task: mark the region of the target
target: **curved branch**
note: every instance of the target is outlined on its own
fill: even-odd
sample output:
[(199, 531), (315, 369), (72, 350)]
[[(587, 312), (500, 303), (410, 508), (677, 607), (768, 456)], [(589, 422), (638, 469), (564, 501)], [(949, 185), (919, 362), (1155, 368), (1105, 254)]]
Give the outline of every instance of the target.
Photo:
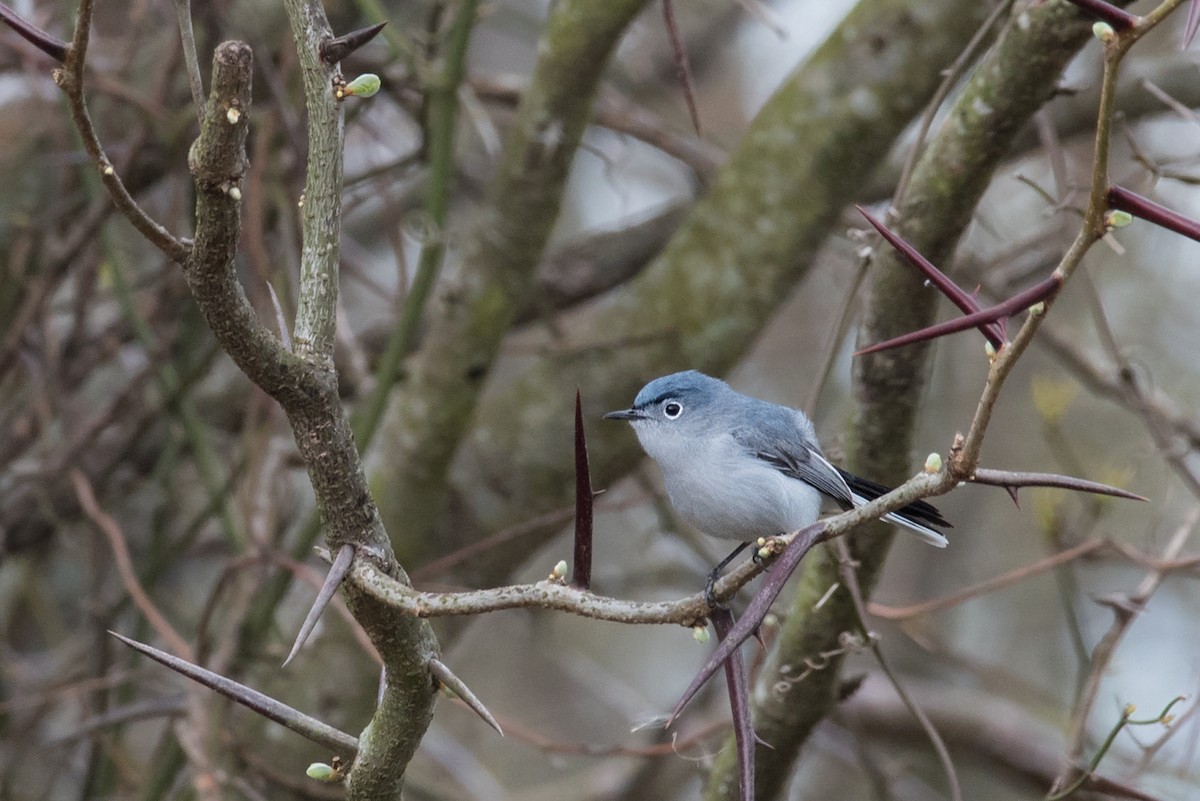
[(248, 164), (245, 151), (251, 101), (252, 49), (242, 42), (224, 42), (214, 52), (211, 92), (200, 134), (189, 153), (189, 166), (196, 184), (196, 232), (193, 247), (184, 264), (184, 276), (217, 341), (249, 378), (287, 407), (307, 398), (315, 385), (308, 365), (283, 348), (277, 337), (260, 321), (237, 278), (234, 264), (240, 233), (240, 205), (242, 180)]
[(146, 213), (128, 191), (103, 149), (88, 112), (83, 85), (83, 75), (89, 39), (94, 0), (81, 0), (73, 40), (66, 53), (65, 66), (53, 73), (55, 81), (67, 96), (73, 122), (79, 133), (91, 162), (100, 174), (103, 183), (118, 209), (143, 236), (173, 261), (183, 263), (190, 251), (189, 246), (173, 235)]

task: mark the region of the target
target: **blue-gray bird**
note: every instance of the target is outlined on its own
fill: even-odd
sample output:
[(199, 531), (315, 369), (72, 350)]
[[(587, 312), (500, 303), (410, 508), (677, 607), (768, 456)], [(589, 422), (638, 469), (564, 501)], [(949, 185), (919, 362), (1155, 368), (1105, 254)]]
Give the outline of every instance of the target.
[[(640, 391), (630, 409), (606, 413), (605, 418), (630, 422), (643, 448), (659, 465), (671, 503), (684, 520), (709, 535), (746, 542), (803, 528), (817, 521), (823, 506), (830, 501), (843, 510), (862, 505), (890, 490), (832, 465), (822, 453), (811, 422), (801, 411), (740, 394), (724, 382), (693, 370), (655, 378)], [(913, 532), (930, 544), (945, 548), (947, 538), (930, 526), (951, 527), (934, 506), (920, 500), (882, 518)], [(714, 575), (739, 552), (740, 548), (716, 569)]]

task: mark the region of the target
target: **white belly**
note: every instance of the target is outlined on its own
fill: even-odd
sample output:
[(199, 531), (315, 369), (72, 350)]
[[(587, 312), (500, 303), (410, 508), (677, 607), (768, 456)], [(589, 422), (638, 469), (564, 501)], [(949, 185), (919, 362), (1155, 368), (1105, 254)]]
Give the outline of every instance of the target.
[(723, 441), (701, 443), (691, 448), (685, 458), (672, 458), (669, 465), (662, 464), (665, 484), (672, 505), (685, 521), (712, 536), (747, 541), (797, 530), (817, 521), (821, 510), (822, 496), (813, 486), (785, 475), (743, 451), (730, 438)]

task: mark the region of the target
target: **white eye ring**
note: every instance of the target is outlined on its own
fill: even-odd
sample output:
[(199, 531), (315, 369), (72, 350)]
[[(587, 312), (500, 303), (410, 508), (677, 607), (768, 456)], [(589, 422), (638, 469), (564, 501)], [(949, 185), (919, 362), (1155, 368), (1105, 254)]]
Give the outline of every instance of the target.
[(675, 420), (683, 413), (683, 407), (679, 402), (672, 400), (663, 405), (663, 413), (666, 418), (670, 420)]

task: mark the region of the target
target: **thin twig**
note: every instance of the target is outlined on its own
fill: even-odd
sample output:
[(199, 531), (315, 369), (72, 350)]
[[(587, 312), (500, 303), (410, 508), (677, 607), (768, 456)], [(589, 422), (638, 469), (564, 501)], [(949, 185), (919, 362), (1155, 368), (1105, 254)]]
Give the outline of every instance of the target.
[[(1069, 782), (1084, 749), (1087, 737), (1087, 725), (1112, 658), (1122, 639), (1168, 574), (1166, 570), (1156, 568), (1149, 570), (1133, 594), (1122, 599), (1121, 605), (1110, 605), (1114, 612), (1114, 621), (1093, 650), (1089, 674), (1072, 716), (1066, 767), (1055, 782), (1056, 787), (1064, 786)], [(1193, 507), (1187, 518), (1176, 530), (1161, 554), (1161, 560), (1173, 560), (1177, 557), (1200, 523), (1200, 504)]]
[(962, 789), (953, 762), (943, 739), (922, 708), (901, 683), (882, 652), (877, 637), (872, 637), (866, 620), (867, 606), (862, 594), (853, 560), (845, 540), (837, 540), (836, 545), (839, 557), (839, 571), (842, 581), (852, 600), (858, 625), (878, 664), (909, 711), (918, 722), (937, 754), (946, 778), (952, 801), (962, 801)]
[(816, 381), (812, 382), (806, 405), (803, 407), (811, 417), (816, 412), (818, 404), (833, 371), (834, 365), (860, 299), (860, 290), (871, 262), (870, 256), (859, 257), (854, 275), (844, 295), (842, 305), (836, 318), (836, 325), (829, 331), (819, 363), (821, 367)]
[(431, 232), (421, 251), (412, 285), (404, 300), (400, 321), (394, 329), (375, 373), (375, 386), (354, 418), (355, 441), (360, 450), (365, 450), (372, 440), (382, 418), (401, 363), (414, 346), (426, 304), (433, 289), (444, 258), (449, 205), (455, 171), (454, 150), (458, 103), (458, 89), (465, 77), (467, 49), (478, 11), (479, 0), (465, 0), (459, 7), (440, 59), (443, 69), (429, 90), (429, 119), (428, 142), (429, 174), (425, 197), (425, 213)]
[(99, 171), (103, 182), (118, 209), (145, 238), (175, 262), (182, 263), (190, 253), (190, 247), (173, 235), (147, 214), (130, 194), (105, 153), (94, 128), (87, 108), (83, 84), (83, 76), (94, 4), (94, 0), (81, 0), (73, 39), (67, 54), (64, 67), (54, 72), (55, 81), (66, 94), (73, 121), (93, 166)]
[(102, 532), (108, 540), (116, 568), (127, 593), (157, 634), (180, 655), (188, 659), (194, 658), (192, 648), (174, 628), (151, 600), (139, 581), (122, 531), (116, 521), (101, 508), (95, 496), (91, 484), (81, 471), (73, 468), (69, 474), (81, 507), (85, 513)]
[(874, 616), (888, 620), (900, 621), (923, 616), (958, 606), (965, 602), (1019, 583), (1029, 578), (1052, 570), (1062, 565), (1103, 550), (1110, 545), (1107, 541), (1097, 539), (1086, 541), (1069, 549), (971, 586), (949, 596), (909, 606), (895, 607), (873, 602), (868, 607), (868, 611)]
[(206, 111), (205, 96), (195, 42), (190, 5), (191, 0), (174, 0), (177, 14), (185, 65), (198, 123), (203, 124)]
[(694, 82), (686, 49), (682, 41), (674, 13), (673, 0), (661, 0), (664, 22), (671, 45), (676, 71), (694, 129), (697, 135), (703, 135), (694, 90)]

